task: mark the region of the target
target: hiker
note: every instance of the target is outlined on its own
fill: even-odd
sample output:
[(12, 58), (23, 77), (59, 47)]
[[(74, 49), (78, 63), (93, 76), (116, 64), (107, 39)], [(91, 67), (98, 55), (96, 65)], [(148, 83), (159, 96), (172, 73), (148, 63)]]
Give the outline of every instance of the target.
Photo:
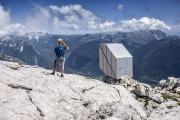
[(60, 66), (61, 64), (61, 77), (64, 77), (64, 71), (65, 57), (65, 51), (69, 49), (69, 47), (65, 44), (64, 40), (60, 38), (61, 39), (58, 39), (57, 43), (58, 41), (57, 45), (58, 44), (55, 48), (54, 50), (56, 57), (54, 61), (53, 70), (54, 71), (50, 74), (55, 75), (55, 70), (59, 64)]

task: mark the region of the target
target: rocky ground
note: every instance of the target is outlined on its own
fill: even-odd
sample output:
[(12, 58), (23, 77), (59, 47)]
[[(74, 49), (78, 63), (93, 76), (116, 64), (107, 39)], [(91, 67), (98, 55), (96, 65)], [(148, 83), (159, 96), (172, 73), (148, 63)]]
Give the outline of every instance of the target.
[(136, 99), (142, 103), (146, 112), (147, 118), (149, 120), (179, 120), (180, 116), (180, 78), (169, 77), (167, 80), (162, 80), (160, 81), (158, 86), (152, 88), (152, 87), (148, 85), (137, 81), (127, 77), (123, 77), (121, 83), (120, 81), (120, 85), (124, 86), (126, 88), (133, 94)]
[(112, 85), (93, 79), (77, 75), (69, 74), (65, 74), (65, 78), (62, 78), (58, 75), (53, 76), (49, 75), (50, 71), (36, 66), (20, 65), (16, 63), (0, 61), (0, 120), (98, 120), (102, 119), (109, 120), (158, 120), (179, 120), (180, 116), (180, 93), (179, 83), (180, 79), (171, 77), (166, 80), (162, 80), (159, 86), (152, 88), (151, 86), (141, 83), (137, 82), (137, 81), (127, 77), (123, 77), (119, 85)]

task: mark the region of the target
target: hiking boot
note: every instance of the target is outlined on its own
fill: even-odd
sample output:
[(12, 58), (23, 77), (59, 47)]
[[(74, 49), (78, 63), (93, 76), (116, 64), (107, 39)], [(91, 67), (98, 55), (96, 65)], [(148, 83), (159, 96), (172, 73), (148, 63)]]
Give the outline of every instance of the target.
[(60, 77), (64, 77), (64, 73), (63, 75), (62, 73)]

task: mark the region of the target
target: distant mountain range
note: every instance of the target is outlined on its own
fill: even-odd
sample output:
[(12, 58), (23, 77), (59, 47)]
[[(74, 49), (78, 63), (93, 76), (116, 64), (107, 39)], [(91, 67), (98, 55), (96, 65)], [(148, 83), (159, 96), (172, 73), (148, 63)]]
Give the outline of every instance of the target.
[(101, 76), (103, 75), (98, 66), (98, 48), (100, 43), (104, 42), (108, 42), (123, 43), (134, 57), (134, 77), (139, 80), (153, 84), (154, 84), (160, 79), (164, 78), (168, 76), (173, 76), (177, 77), (180, 76), (180, 56), (177, 51), (180, 51), (180, 38), (173, 36), (167, 36), (164, 32), (157, 30), (138, 30), (140, 31), (128, 32), (104, 33), (91, 34), (81, 35), (67, 35), (69, 36), (61, 35), (54, 35), (40, 32), (36, 33), (29, 33), (25, 35), (21, 36), (11, 35), (7, 35), (0, 38), (0, 53), (10, 56), (14, 58), (17, 58), (27, 64), (36, 65), (47, 68), (51, 68), (52, 63), (54, 58), (53, 51), (55, 45), (58, 38), (64, 38), (67, 43), (71, 49), (67, 53), (66, 68), (66, 72), (73, 73), (81, 74), (89, 76)]

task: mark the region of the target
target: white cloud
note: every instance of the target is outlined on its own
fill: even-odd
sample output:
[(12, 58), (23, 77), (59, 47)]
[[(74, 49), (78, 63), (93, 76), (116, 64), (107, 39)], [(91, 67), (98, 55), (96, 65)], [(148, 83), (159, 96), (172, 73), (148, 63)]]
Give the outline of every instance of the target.
[(112, 28), (115, 24), (115, 22), (113, 21), (105, 21), (105, 22), (100, 24), (99, 27), (102, 29), (108, 28)]
[(5, 29), (0, 30), (0, 37), (8, 34), (20, 35), (24, 35), (25, 33), (29, 32), (26, 28), (25, 26), (20, 23), (13, 23), (8, 25), (4, 28)]
[(102, 23), (100, 18), (95, 15), (90, 11), (83, 8), (81, 5), (75, 4), (76, 5), (71, 5), (61, 6), (59, 7), (54, 5), (50, 5), (50, 6), (46, 8), (44, 7), (38, 7), (36, 14), (29, 17), (26, 23), (26, 27), (27, 25), (29, 29), (33, 31), (44, 31), (44, 30), (48, 31), (62, 34), (62, 33), (71, 34), (75, 33), (76, 35), (77, 33), (92, 32), (96, 28), (98, 28), (98, 24), (100, 24)]
[(117, 8), (121, 13), (124, 9), (124, 6), (121, 4), (120, 3), (117, 7)]
[[(117, 22), (113, 21), (109, 21), (103, 20), (95, 15), (95, 14), (88, 10), (83, 8), (81, 5), (75, 4), (76, 5), (71, 5), (61, 6), (59, 7), (54, 5), (50, 5), (48, 8), (39, 7), (38, 11), (35, 16), (31, 16), (27, 22), (30, 29), (39, 31), (43, 31), (46, 30), (54, 33), (65, 34), (70, 34), (91, 33), (100, 32), (121, 31), (129, 31), (143, 29), (152, 29), (169, 30), (170, 28), (169, 26), (164, 23), (164, 22), (157, 19), (144, 17), (137, 19), (134, 18), (129, 20), (124, 20)], [(119, 5), (119, 9), (123, 9), (123, 5)]]
[(85, 9), (80, 5), (78, 4), (74, 4), (76, 5), (69, 5), (58, 7), (54, 5), (50, 5), (49, 7), (52, 11), (58, 13), (56, 14), (64, 15), (66, 17), (75, 18), (75, 20), (78, 20), (78, 18), (87, 19), (91, 21), (99, 19), (99, 18), (90, 11)]
[[(59, 7), (51, 5), (49, 7), (51, 11), (52, 9), (52, 12), (56, 13), (57, 16), (61, 16), (60, 17), (56, 17), (56, 21), (60, 21), (60, 23), (67, 25), (62, 27), (64, 27), (77, 30), (90, 30), (96, 28), (97, 25), (96, 25), (99, 21), (100, 23), (100, 18), (99, 18), (90, 11), (89, 11), (85, 9), (80, 5), (76, 4), (78, 5), (71, 5), (63, 6)], [(59, 26), (58, 23), (57, 26)]]
[(47, 8), (39, 7), (40, 6), (36, 7), (36, 9), (35, 14), (29, 16), (27, 20), (25, 21), (25, 25), (29, 31), (51, 31), (51, 29), (50, 29), (52, 25), (50, 24), (52, 21), (51, 14)]
[[(158, 19), (153, 18), (143, 17), (139, 19), (134, 18), (127, 20), (123, 20), (116, 22), (111, 20), (107, 21), (108, 20), (103, 20), (92, 12), (84, 8), (80, 5), (78, 4), (74, 4), (76, 5), (71, 5), (59, 6), (51, 5), (47, 7), (36, 6), (34, 13), (31, 13), (29, 17), (25, 20), (23, 25), (19, 23), (11, 23), (10, 16), (9, 12), (4, 10), (1, 5), (0, 8), (0, 13), (3, 13), (4, 15), (0, 14), (0, 19), (2, 19), (5, 28), (2, 30), (0, 30), (0, 34), (11, 33), (23, 34), (23, 32), (34, 32), (38, 31), (54, 33), (59, 34), (80, 34), (91, 33), (102, 32), (123, 31), (131, 31), (135, 30), (152, 29), (157, 29), (165, 31), (170, 31), (171, 27), (169, 26), (164, 22)], [(1, 27), (1, 22), (0, 25)]]
[(150, 29), (154, 29), (165, 30), (169, 30), (172, 28), (166, 24), (162, 21), (158, 19), (151, 18), (145, 17), (141, 17), (143, 18), (137, 19), (134, 18), (130, 20), (126, 20), (120, 21), (120, 27), (121, 27), (124, 29), (133, 31), (132, 30)]
[(0, 3), (0, 36), (2, 36), (10, 33), (12, 34), (16, 34), (20, 35), (25, 33), (26, 32), (25, 27), (25, 26), (19, 23), (12, 23), (11, 19), (10, 12), (6, 10), (4, 10), (3, 5), (2, 7)]
[(3, 7), (0, 5), (0, 29), (2, 29), (6, 27), (10, 22), (10, 15), (9, 11), (5, 11)]
[(23, 25), (19, 23), (13, 23), (15, 24), (11, 24), (7, 26), (4, 30), (5, 32), (6, 30), (6, 33), (16, 34), (17, 35), (22, 35), (26, 33), (27, 31), (24, 25)]

